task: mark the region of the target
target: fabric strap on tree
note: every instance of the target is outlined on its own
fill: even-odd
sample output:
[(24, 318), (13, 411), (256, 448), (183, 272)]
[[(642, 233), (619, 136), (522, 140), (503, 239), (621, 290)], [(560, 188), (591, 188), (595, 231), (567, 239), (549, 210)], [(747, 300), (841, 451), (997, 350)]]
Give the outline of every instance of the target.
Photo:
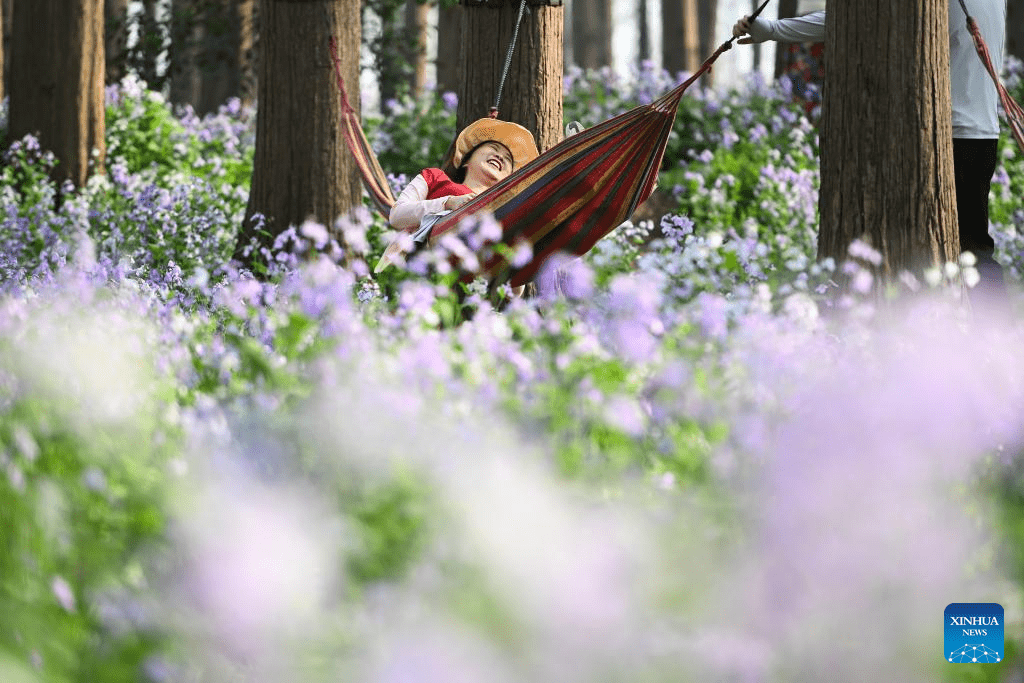
[(378, 211), (387, 218), (396, 200), (386, 176), (361, 127), (360, 116), (351, 106), (344, 84), (335, 39), (331, 36), (329, 45), (339, 87), (341, 100), (341, 123), (343, 134), (357, 164), (363, 184)]
[(970, 16), (964, 0), (959, 1), (966, 18), (967, 27), (971, 34), (978, 54), (984, 64), (996, 87), (1000, 101), (1003, 107), (1008, 124), (1020, 150), (1024, 153), (1024, 110), (1009, 94), (996, 72), (987, 47), (976, 21)]
[[(558, 252), (579, 256), (587, 252), (595, 243), (628, 218), (652, 194), (681, 97), (688, 87), (709, 70), (721, 54), (733, 47), (734, 36), (718, 47), (693, 75), (651, 104), (640, 106), (565, 139), (501, 181), (436, 222), (429, 237), (432, 244), (456, 230), (462, 220), (480, 211), (489, 211), (503, 226), (502, 244), (510, 246), (528, 242), (533, 249), (533, 259), (517, 268), (497, 253), (482, 263), (478, 271), (463, 273), (465, 280), (481, 274), (492, 284), (508, 282), (514, 287), (532, 280), (546, 260)], [(350, 108), (333, 41), (332, 48), (342, 98), (345, 137), (360, 169), (365, 184), (379, 210), (386, 215), (394, 201), (385, 176), (359, 125), (358, 114)], [(770, 0), (765, 0), (750, 17), (756, 18)]]

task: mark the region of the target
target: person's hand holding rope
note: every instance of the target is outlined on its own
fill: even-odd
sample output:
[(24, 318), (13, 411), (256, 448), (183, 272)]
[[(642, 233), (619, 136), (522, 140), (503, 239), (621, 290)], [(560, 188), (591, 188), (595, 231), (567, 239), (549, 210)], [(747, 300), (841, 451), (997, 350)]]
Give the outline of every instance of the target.
[(737, 21), (733, 28), (732, 33), (734, 37), (747, 36), (746, 38), (741, 38), (736, 42), (739, 44), (749, 44), (753, 43), (753, 38), (749, 36), (751, 21), (749, 15), (745, 15), (741, 19)]

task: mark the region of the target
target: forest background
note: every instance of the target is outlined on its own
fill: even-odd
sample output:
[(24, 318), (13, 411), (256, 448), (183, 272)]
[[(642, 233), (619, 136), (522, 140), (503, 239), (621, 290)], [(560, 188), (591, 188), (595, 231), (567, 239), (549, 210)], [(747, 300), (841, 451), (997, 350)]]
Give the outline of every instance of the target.
[[(558, 259), (559, 285), (496, 310), (478, 285), (457, 301), (444, 265), (467, 249), (459, 240), (439, 246), (436, 261), (369, 275), (390, 233), (358, 194), (356, 211), (323, 223), (300, 219), (275, 234), (259, 277), (231, 262), (254, 176), (258, 111), (242, 88), (223, 101), (198, 67), (177, 83), (188, 97), (210, 96), (209, 114), (168, 102), (180, 96), (159, 62), (164, 39), (128, 58), (157, 90), (128, 73), (101, 89), (106, 169), (79, 184), (54, 178), (55, 160), (33, 135), (7, 136), (0, 190), (0, 680), (21, 683), (164, 681), (652, 681), (1017, 681), (1024, 677), (1024, 376), (1021, 277), (1024, 267), (1024, 157), (1004, 134), (991, 196), (993, 233), (1010, 285), (1006, 311), (965, 306), (963, 286), (977, 276), (968, 260), (944, 263), (878, 286), (879, 251), (855, 240), (847, 261), (818, 258), (819, 142), (813, 100), (795, 101), (797, 79), (748, 78), (686, 93), (660, 175), (665, 212), (623, 223), (581, 259)], [(411, 172), (438, 159), (455, 130), (457, 101), (435, 90), (416, 98), (397, 89), (365, 125), (388, 170)], [(672, 88), (679, 75), (628, 63), (624, 73), (568, 67), (556, 90), (565, 118), (596, 124)], [(943, 608), (968, 601), (997, 602), (1006, 607), (1006, 647), (985, 667), (964, 663), (942, 648)], [(1024, 98), (1024, 68), (1009, 58), (1004, 78), (1018, 100)], [(484, 218), (470, 222), (467, 243), (496, 229)], [(754, 52), (737, 47), (720, 60), (718, 68)], [(287, 165), (292, 146), (263, 165)], [(886, 155), (904, 141), (886, 137)], [(330, 79), (316, 93), (337, 95)]]

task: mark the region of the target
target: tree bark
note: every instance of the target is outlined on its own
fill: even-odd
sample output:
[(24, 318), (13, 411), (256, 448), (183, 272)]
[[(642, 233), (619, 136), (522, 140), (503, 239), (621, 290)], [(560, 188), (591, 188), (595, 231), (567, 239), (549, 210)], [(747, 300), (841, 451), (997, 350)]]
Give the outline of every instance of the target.
[(108, 84), (119, 83), (126, 74), (127, 44), (128, 0), (104, 0), (105, 34), (105, 59), (106, 79)]
[(12, 37), (9, 140), (16, 140), (30, 133), (38, 134), (40, 145), (54, 153), (58, 161), (53, 177), (59, 182), (70, 180), (81, 187), (91, 172), (102, 172), (105, 155), (104, 10), (102, 0), (22, 0), (14, 4)]
[(662, 50), (663, 68), (673, 75), (682, 72), (694, 73), (701, 63), (697, 5), (697, 0), (662, 0)]
[[(774, 80), (779, 79), (786, 70), (789, 64), (790, 45), (786, 43), (778, 43), (776, 47), (774, 74)], [(798, 9), (798, 0), (779, 0), (778, 13), (778, 18), (781, 19), (795, 17)]]
[[(717, 0), (698, 0), (698, 19), (700, 28), (699, 35), (701, 62), (712, 54), (720, 43), (715, 33), (717, 10)], [(710, 85), (713, 80), (713, 72), (707, 72), (701, 79), (704, 85)]]
[(259, 0), (239, 0), (238, 5), (240, 32), (240, 72), (241, 78), (238, 96), (243, 104), (253, 104), (257, 96), (257, 72), (259, 48), (260, 19)]
[(247, 58), (252, 49), (252, 16), (253, 0), (207, 0), (207, 11), (203, 17), (203, 41), (200, 51), (201, 88), (197, 111), (202, 114), (214, 112), (230, 98), (239, 96), (243, 93), (244, 74)]
[(252, 102), (255, 77), (252, 64), (254, 45), (254, 0), (172, 0), (171, 100), (176, 103), (191, 105), (199, 115), (214, 112), (231, 97), (238, 97), (244, 101)]
[(958, 259), (959, 250), (953, 168), (949, 80), (947, 0), (909, 0), (897, 3), (872, 3), (863, 0), (831, 6), (826, 18), (826, 43), (829, 47), (822, 123), (819, 257), (845, 261), (851, 241), (863, 238), (883, 256), (878, 272), (884, 281), (893, 281), (904, 269), (912, 272)]
[(644, 62), (651, 60), (650, 34), (648, 22), (648, 13), (647, 0), (637, 0), (637, 6), (638, 44), (638, 56), (637, 63), (638, 69), (642, 69)]
[(599, 69), (612, 63), (611, 29), (611, 0), (573, 0), (571, 19), (572, 23), (573, 53), (576, 65), (584, 69)]
[(1006, 46), (1008, 54), (1012, 55), (1020, 59), (1024, 60), (1024, 0), (1007, 0)]
[(13, 0), (0, 0), (0, 12), (2, 16), (3, 25), (0, 34), (2, 34), (3, 48), (0, 52), (3, 54), (3, 67), (0, 71), (0, 78), (3, 82), (3, 90), (5, 94), (9, 93), (11, 37), (12, 16), (13, 6)]
[(170, 30), (171, 35), (169, 72), (170, 90), (169, 98), (172, 103), (178, 105), (188, 105), (198, 109), (201, 77), (199, 63), (199, 47), (202, 37), (200, 0), (172, 0)]
[[(337, 85), (328, 49), (330, 36), (334, 34), (351, 105), (359, 111), (360, 6), (358, 0), (324, 0), (320, 2), (282, 2), (278, 0), (261, 0), (259, 11), (261, 26), (258, 84), (258, 107), (254, 167), (249, 202), (236, 253), (239, 257), (252, 236), (264, 246), (270, 246), (277, 234), (312, 217), (330, 228), (335, 219), (362, 204), (359, 173), (343, 139), (339, 123), (341, 111)], [(257, 212), (266, 216), (266, 235), (257, 231), (251, 219)]]
[(408, 60), (412, 68), (409, 78), (410, 92), (415, 96), (419, 96), (425, 93), (426, 89), (427, 55), (427, 39), (429, 8), (428, 3), (415, 0), (406, 0), (405, 15), (405, 24), (407, 40)]
[[(534, 133), (539, 148), (542, 152), (562, 139), (562, 85), (563, 67), (562, 34), (564, 17), (562, 7), (536, 4), (530, 2), (530, 14), (524, 15), (499, 106), (499, 119), (518, 123)], [(458, 132), (473, 121), (488, 115), (490, 107), (494, 105), (505, 59), (518, 16), (519, 2), (508, 1), (500, 4), (492, 2), (464, 6), (464, 48), (457, 117)]]
[(7, 23), (3, 15), (2, 8), (0, 8), (0, 99), (1, 101), (6, 94), (5, 89), (5, 81), (4, 77), (5, 69), (4, 48), (5, 50), (4, 31)]
[(462, 31), (463, 9), (459, 4), (447, 7), (442, 4), (438, 9), (438, 27), (436, 68), (437, 92), (457, 92), (459, 88), (459, 72), (462, 49)]

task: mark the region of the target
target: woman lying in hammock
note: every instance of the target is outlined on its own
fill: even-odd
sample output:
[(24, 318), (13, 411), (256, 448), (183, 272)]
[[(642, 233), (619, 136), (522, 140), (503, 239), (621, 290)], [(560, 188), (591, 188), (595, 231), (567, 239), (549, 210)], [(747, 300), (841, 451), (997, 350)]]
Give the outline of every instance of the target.
[[(435, 218), (439, 215), (456, 209), (537, 157), (539, 153), (532, 134), (525, 128), (517, 124), (483, 117), (468, 126), (457, 137), (449, 174), (438, 168), (427, 168), (415, 177), (402, 191), (390, 212), (389, 222), (393, 228), (413, 233), (416, 243), (426, 242)], [(396, 240), (387, 250), (374, 271), (378, 272), (393, 262), (400, 252)]]

